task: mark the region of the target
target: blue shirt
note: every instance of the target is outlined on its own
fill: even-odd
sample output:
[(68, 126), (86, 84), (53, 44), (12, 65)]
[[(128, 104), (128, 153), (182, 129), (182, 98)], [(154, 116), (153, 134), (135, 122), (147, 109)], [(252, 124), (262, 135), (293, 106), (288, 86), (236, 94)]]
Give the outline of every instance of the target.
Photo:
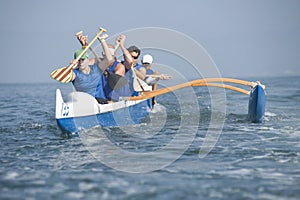
[(95, 65), (90, 65), (90, 73), (88, 74), (86, 74), (82, 72), (78, 69), (75, 69), (74, 72), (76, 76), (76, 77), (72, 82), (76, 90), (76, 91), (83, 92), (87, 93), (94, 97), (104, 98), (105, 100), (105, 95), (104, 95), (102, 83), (101, 79), (102, 75), (102, 71), (99, 69), (98, 64), (98, 63), (93, 64)]

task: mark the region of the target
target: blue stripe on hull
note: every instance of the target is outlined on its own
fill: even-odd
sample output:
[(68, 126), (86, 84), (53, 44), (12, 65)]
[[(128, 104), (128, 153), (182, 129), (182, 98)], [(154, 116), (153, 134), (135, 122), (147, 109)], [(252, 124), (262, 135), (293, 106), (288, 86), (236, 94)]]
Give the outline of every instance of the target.
[(248, 117), (250, 121), (256, 123), (260, 123), (262, 122), (265, 111), (265, 103), (266, 101), (265, 92), (261, 85), (257, 85), (251, 92), (250, 94), (248, 108)]
[(136, 124), (140, 123), (142, 119), (149, 115), (149, 105), (150, 100), (148, 100), (127, 108), (121, 109), (114, 111), (95, 115), (89, 116), (84, 116), (72, 118), (67, 118), (57, 119), (57, 123), (61, 130), (65, 133), (72, 134), (77, 132), (82, 129), (88, 129), (98, 125), (99, 126), (106, 127), (123, 126)]

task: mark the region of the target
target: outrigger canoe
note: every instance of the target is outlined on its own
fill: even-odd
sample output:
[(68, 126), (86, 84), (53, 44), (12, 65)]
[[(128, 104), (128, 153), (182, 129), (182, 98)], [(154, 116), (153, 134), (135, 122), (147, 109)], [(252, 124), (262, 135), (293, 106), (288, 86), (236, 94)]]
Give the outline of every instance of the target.
[[(160, 95), (179, 89), (186, 87), (194, 87), (203, 86), (218, 87), (232, 90), (249, 95), (248, 110), (248, 117), (249, 121), (256, 123), (262, 122), (264, 116), (266, 99), (265, 94), (265, 86), (258, 82), (250, 82), (236, 79), (224, 78), (208, 78), (206, 79), (201, 79), (181, 84), (167, 88), (164, 88), (148, 92), (144, 92), (143, 96), (129, 97), (110, 104), (98, 104), (96, 100), (91, 96), (85, 93), (79, 92), (71, 92), (64, 101), (60, 89), (56, 89), (56, 120), (59, 127), (64, 133), (71, 134), (75, 134), (84, 129), (88, 129), (96, 126), (107, 127), (125, 126), (139, 123), (148, 116), (152, 108), (151, 99), (152, 97)], [(251, 90), (249, 91), (234, 86), (223, 84), (226, 82), (251, 86)]]

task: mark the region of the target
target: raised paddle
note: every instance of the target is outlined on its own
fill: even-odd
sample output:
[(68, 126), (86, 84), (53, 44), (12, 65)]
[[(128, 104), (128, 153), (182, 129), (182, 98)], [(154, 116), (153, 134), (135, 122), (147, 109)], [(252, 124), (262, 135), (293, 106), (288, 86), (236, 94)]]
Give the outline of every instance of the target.
[[(72, 81), (73, 77), (73, 71), (72, 71), (76, 66), (76, 64), (71, 63), (69, 66), (57, 69), (53, 71), (50, 75), (52, 78), (60, 82), (64, 83), (68, 83)], [(106, 29), (99, 27), (100, 30), (93, 39), (90, 43), (80, 54), (77, 58), (76, 58), (74, 63), (78, 62), (81, 57), (91, 46), (103, 32), (106, 32)]]

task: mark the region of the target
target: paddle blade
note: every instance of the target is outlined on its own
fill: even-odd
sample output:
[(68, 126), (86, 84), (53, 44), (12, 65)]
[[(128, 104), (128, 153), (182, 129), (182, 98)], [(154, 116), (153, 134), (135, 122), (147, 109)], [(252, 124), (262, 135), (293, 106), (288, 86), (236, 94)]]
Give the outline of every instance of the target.
[(111, 89), (116, 90), (120, 89), (121, 88), (127, 84), (128, 82), (126, 78), (114, 73), (110, 72), (108, 72), (108, 84)]
[(133, 83), (133, 87), (135, 91), (139, 92), (152, 91), (152, 86), (150, 86), (141, 79), (137, 77), (134, 77)]
[(72, 81), (73, 77), (72, 67), (68, 66), (69, 67), (65, 67), (54, 70), (50, 75), (52, 78), (60, 82), (64, 83), (68, 83)]

